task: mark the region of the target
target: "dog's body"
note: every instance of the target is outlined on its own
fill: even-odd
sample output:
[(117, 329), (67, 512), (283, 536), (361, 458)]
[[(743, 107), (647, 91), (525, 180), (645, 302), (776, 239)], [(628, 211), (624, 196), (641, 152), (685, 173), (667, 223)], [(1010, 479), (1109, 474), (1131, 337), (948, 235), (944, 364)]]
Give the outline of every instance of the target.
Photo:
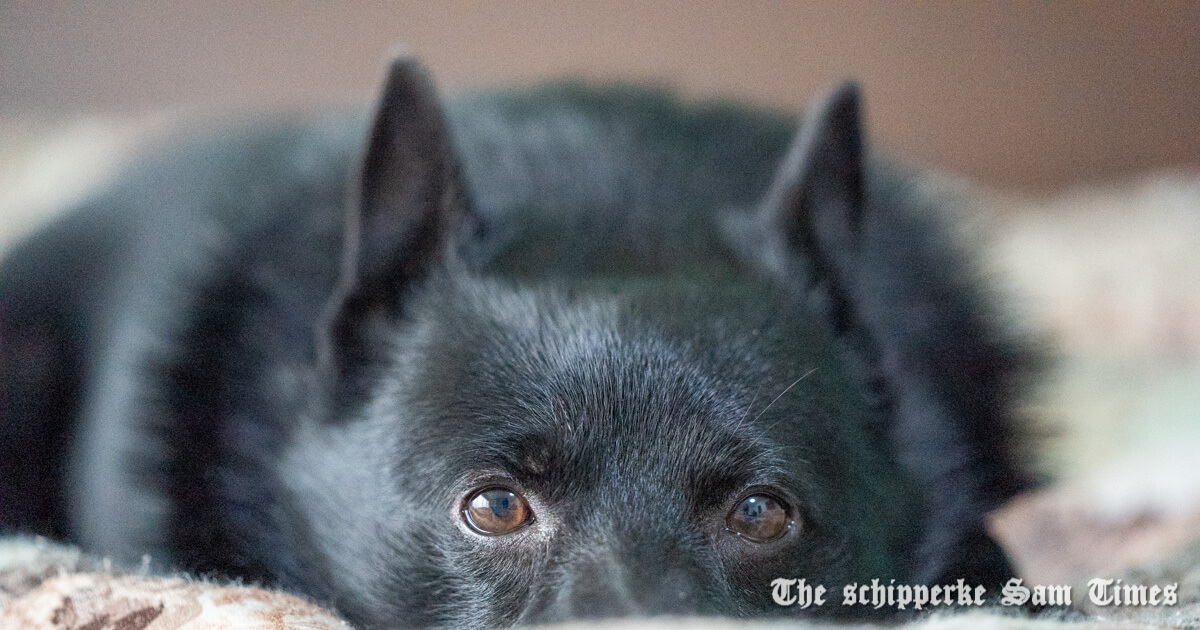
[[(982, 514), (1025, 485), (1017, 460), (1015, 408), (1027, 370), (1026, 357), (996, 327), (961, 260), (947, 249), (930, 200), (916, 193), (910, 176), (864, 163), (855, 92), (846, 88), (808, 116), (796, 142), (782, 117), (730, 106), (685, 106), (655, 91), (567, 86), (452, 101), (444, 117), (421, 73), (409, 62), (396, 63), (361, 160), (361, 117), (241, 130), (155, 155), (97, 200), (26, 241), (4, 261), (0, 298), (4, 395), (0, 431), (0, 525), (65, 537), (128, 562), (147, 554), (171, 566), (274, 583), (311, 595), (366, 626), (495, 625), (630, 614), (790, 614), (771, 600), (771, 580), (798, 576), (831, 588), (872, 578), (928, 584), (960, 578), (994, 587), (1008, 577), (1004, 557), (982, 531)], [(512, 532), (483, 531), (467, 514), (484, 489), (511, 491), (529, 514)], [(830, 605), (803, 614), (861, 615), (871, 610)], [(782, 533), (754, 536), (771, 515), (787, 520)], [(742, 514), (746, 502), (774, 505), (775, 512)]]

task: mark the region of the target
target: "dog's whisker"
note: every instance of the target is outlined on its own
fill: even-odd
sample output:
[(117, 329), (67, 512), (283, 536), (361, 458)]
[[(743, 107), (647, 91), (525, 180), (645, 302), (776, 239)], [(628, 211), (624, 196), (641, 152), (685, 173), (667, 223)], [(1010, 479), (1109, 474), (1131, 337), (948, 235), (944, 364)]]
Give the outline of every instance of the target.
[[(817, 371), (817, 368), (813, 368), (794, 381), (778, 395), (762, 410), (759, 413), (753, 420), (756, 421), (779, 400), (800, 382), (802, 381), (812, 374)], [(779, 422), (777, 422), (768, 427), (768, 429), (772, 428)]]

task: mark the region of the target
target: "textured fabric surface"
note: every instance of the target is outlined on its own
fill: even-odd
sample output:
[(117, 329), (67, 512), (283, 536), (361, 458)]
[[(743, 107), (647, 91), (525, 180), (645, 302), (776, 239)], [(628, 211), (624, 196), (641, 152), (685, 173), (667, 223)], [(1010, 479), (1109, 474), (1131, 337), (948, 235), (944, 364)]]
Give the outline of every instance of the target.
[(36, 540), (16, 538), (0, 541), (0, 628), (27, 628), (33, 630), (214, 630), (218, 629), (275, 630), (344, 630), (350, 627), (335, 615), (296, 597), (272, 591), (244, 586), (215, 584), (185, 577), (156, 577), (124, 573), (80, 554), (76, 550)]
[[(347, 630), (351, 627), (332, 613), (296, 597), (272, 591), (239, 585), (225, 585), (184, 577), (160, 577), (122, 571), (68, 547), (28, 538), (0, 539), (0, 625), (1, 629), (66, 630)], [(973, 611), (962, 613), (940, 611), (901, 626), (914, 630), (950, 630), (964, 628), (1026, 629), (1030, 630), (1168, 627), (1200, 628), (1200, 546), (1168, 563), (1127, 571), (1119, 575), (1132, 582), (1176, 581), (1180, 586), (1180, 604), (1169, 607), (1097, 607), (1087, 604), (1083, 589), (1076, 589), (1079, 611), (1032, 618), (1014, 612)], [(822, 628), (843, 627), (825, 623), (785, 622), (745, 622), (714, 620), (667, 620), (654, 620), (569, 624), (568, 628), (667, 630), (677, 628)], [(896, 626), (857, 625), (848, 627), (867, 628)]]

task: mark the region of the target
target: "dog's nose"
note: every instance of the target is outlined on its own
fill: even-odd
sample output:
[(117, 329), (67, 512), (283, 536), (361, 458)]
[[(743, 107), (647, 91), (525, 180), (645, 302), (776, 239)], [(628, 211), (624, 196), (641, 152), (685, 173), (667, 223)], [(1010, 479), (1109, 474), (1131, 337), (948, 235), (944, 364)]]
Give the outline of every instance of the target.
[(644, 612), (633, 592), (633, 586), (621, 566), (607, 558), (578, 563), (570, 572), (568, 580), (559, 590), (555, 599), (555, 616), (565, 619), (579, 618), (586, 619), (638, 616)]
[(698, 615), (705, 612), (705, 598), (701, 597), (703, 573), (685, 562), (670, 562), (661, 557), (647, 557), (627, 559), (606, 556), (579, 561), (569, 568), (546, 613), (555, 620), (633, 617)]

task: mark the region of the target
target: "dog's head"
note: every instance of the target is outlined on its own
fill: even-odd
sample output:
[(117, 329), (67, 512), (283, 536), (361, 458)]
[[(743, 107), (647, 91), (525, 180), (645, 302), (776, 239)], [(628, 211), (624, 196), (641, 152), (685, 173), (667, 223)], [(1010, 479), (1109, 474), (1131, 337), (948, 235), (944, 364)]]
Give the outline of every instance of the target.
[(328, 389), (318, 419), (297, 434), (282, 470), (291, 493), (289, 537), (302, 560), (280, 572), (365, 625), (503, 626), (566, 619), (660, 614), (741, 616), (795, 613), (772, 601), (772, 580), (798, 577), (830, 589), (826, 606), (805, 609), (806, 614), (860, 615), (871, 611), (840, 607), (841, 585), (873, 578), (921, 583), (961, 577), (992, 584), (1008, 567), (982, 529), (981, 513), (1017, 479), (1005, 444), (1011, 383), (1003, 347), (976, 333), (984, 326), (957, 293), (946, 296), (928, 257), (879, 250), (906, 242), (878, 202), (865, 174), (857, 89), (847, 85), (813, 107), (760, 207), (730, 221), (747, 266), (758, 271), (738, 281), (684, 278), (517, 283), (479, 273), (461, 249), (477, 227), (434, 90), (415, 62), (399, 59), (392, 67), (363, 162), (343, 281), (321, 332), (321, 368)]

